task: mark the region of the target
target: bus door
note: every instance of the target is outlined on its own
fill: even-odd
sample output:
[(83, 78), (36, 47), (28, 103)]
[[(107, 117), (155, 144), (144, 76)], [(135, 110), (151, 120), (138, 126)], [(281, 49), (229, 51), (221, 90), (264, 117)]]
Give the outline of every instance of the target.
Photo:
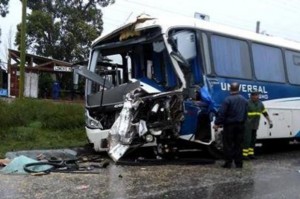
[(180, 29), (172, 31), (172, 37), (181, 56), (185, 59), (188, 64), (188, 68), (182, 68), (187, 83), (186, 94), (187, 99), (184, 103), (185, 111), (185, 119), (181, 127), (181, 134), (182, 138), (192, 140), (197, 140), (203, 144), (207, 143), (208, 145), (211, 141), (211, 132), (209, 115), (208, 108), (205, 104), (201, 102), (201, 97), (196, 97), (200, 92), (200, 88), (204, 86), (203, 77), (203, 63), (202, 54), (200, 51), (200, 42), (196, 42), (201, 39), (200, 38), (195, 30), (189, 29)]

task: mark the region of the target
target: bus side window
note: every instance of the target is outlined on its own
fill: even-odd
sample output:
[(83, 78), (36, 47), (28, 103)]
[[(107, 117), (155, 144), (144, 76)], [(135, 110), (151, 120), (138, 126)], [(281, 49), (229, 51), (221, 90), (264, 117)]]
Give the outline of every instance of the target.
[(228, 77), (240, 78), (247, 79), (251, 79), (252, 75), (250, 56), (248, 45), (246, 41), (217, 35), (212, 35), (211, 38), (212, 55), (214, 64), (214, 68), (217, 75)]
[(253, 42), (252, 47), (253, 59), (255, 74), (258, 80), (277, 82), (281, 82), (284, 83), (285, 81), (285, 77), (284, 64), (281, 49), (277, 47), (275, 47), (254, 43)]
[(285, 55), (286, 59), (287, 70), (289, 82), (293, 84), (297, 84), (300, 85), (300, 80), (299, 76), (300, 72), (300, 52), (288, 51), (289, 50), (285, 51)]
[(197, 84), (202, 83), (202, 65), (201, 54), (199, 51), (200, 48), (197, 45), (197, 40), (196, 36), (195, 31), (191, 30), (180, 30), (174, 34), (173, 37), (177, 44), (177, 48), (180, 53), (185, 59), (189, 63), (192, 74), (192, 80), (189, 81), (193, 84)]

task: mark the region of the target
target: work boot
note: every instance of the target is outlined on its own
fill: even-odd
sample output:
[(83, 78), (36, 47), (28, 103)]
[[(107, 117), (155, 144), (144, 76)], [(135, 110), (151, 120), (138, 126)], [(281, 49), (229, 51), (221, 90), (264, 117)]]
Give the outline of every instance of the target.
[(227, 168), (230, 169), (232, 165), (233, 164), (229, 162), (225, 162), (222, 166), (223, 168)]
[(238, 163), (237, 165), (236, 163), (236, 168), (243, 168), (243, 164), (242, 163)]
[(253, 155), (251, 155), (250, 154), (249, 159), (255, 160), (253, 159), (258, 159)]
[(243, 156), (243, 160), (250, 160), (249, 156)]

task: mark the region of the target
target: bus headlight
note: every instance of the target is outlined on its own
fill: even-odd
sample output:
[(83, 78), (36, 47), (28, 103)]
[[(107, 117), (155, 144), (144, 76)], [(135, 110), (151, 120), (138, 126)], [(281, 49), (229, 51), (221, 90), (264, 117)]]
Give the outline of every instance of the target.
[(86, 126), (89, 128), (95, 129), (96, 128), (103, 129), (103, 128), (100, 122), (94, 119), (89, 115), (88, 111), (86, 111), (85, 114), (85, 118)]
[(93, 121), (95, 120), (90, 120), (89, 123), (90, 121), (90, 126), (97, 127), (99, 122)]

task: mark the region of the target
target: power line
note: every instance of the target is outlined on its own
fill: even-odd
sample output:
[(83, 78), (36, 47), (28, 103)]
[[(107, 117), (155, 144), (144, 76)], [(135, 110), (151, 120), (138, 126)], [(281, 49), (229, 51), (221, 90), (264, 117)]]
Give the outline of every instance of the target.
[[(275, 34), (274, 36), (286, 37), (290, 37), (292, 34), (293, 40), (296, 38), (299, 31), (291, 31), (287, 32), (285, 28), (280, 28), (276, 26), (272, 25), (272, 21), (266, 20), (262, 17), (257, 17), (256, 20), (254, 15), (249, 15), (249, 18), (243, 18), (225, 12), (229, 12), (225, 9), (222, 13), (218, 12), (211, 16), (211, 21), (216, 23), (234, 27), (251, 31), (255, 31), (255, 25), (258, 20), (262, 22), (262, 29), (264, 29), (271, 34)], [(120, 25), (124, 22), (124, 17), (128, 18), (129, 12), (135, 12), (135, 14), (137, 10), (146, 10), (151, 13), (166, 13), (174, 15), (188, 17), (192, 17), (192, 12), (183, 12), (188, 9), (183, 5), (180, 11), (176, 11), (168, 9), (163, 8), (161, 3), (161, 7), (154, 5), (147, 4), (143, 1), (141, 2), (133, 0), (126, 0), (124, 1), (115, 2), (117, 3), (121, 2), (121, 7), (112, 7), (113, 10), (118, 10), (118, 13), (127, 13), (122, 19), (118, 20), (109, 18), (107, 19), (115, 22), (119, 21)], [(260, 5), (260, 9), (258, 9), (265, 12), (261, 14), (261, 16), (266, 15), (265, 8), (269, 8), (272, 10), (281, 9), (283, 8), (275, 8), (280, 6), (287, 10), (291, 11), (288, 14), (292, 16), (296, 14), (296, 12), (293, 7), (293, 5), (300, 1), (290, 1), (294, 3), (288, 4), (284, 4), (281, 0), (275, 1), (276, 3), (274, 6), (274, 1), (265, 0), (260, 2), (259, 7)], [(274, 15), (274, 21), (278, 21), (281, 17)], [(178, 5), (181, 1), (175, 2), (173, 0), (171, 5)], [(138, 9), (128, 5), (135, 5), (139, 7)], [(151, 2), (154, 4), (156, 2), (155, 0)], [(288, 25), (283, 25), (283, 27), (288, 27)], [(287, 15), (286, 11), (284, 15)], [(191, 15), (185, 14), (190, 13)], [(209, 15), (211, 13), (206, 13)]]
[[(179, 13), (171, 10), (165, 9), (160, 7), (154, 6), (147, 4), (142, 3), (131, 0), (125, 0), (128, 2), (133, 4), (140, 5), (140, 6), (154, 9), (166, 12), (171, 13), (178, 15), (179, 15), (179, 14)], [(180, 15), (189, 17), (191, 16), (185, 14), (181, 14)]]

